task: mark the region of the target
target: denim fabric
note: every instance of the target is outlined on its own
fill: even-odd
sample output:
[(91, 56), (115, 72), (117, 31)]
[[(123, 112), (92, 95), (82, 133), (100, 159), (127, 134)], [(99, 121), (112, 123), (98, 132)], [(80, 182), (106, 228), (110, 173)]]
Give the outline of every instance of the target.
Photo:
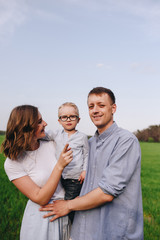
[[(82, 186), (82, 184), (76, 179), (65, 179), (61, 178), (61, 182), (63, 187), (65, 190), (65, 200), (68, 200), (76, 198), (78, 196), (79, 196)], [(73, 222), (74, 214), (76, 212), (71, 212), (69, 215), (69, 217), (71, 221), (71, 223)]]

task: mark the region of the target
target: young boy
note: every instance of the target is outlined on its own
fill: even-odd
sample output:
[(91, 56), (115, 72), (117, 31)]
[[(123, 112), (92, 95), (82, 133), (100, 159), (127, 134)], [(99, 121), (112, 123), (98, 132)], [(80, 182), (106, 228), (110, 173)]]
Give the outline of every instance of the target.
[[(63, 149), (66, 143), (69, 143), (69, 147), (72, 149), (73, 153), (73, 160), (67, 165), (63, 171), (62, 175), (61, 182), (65, 190), (65, 199), (67, 200), (72, 199), (78, 196), (80, 192), (85, 176), (86, 172), (86, 168), (88, 159), (88, 136), (83, 133), (82, 133), (75, 129), (77, 125), (80, 120), (79, 116), (79, 112), (78, 108), (75, 104), (70, 102), (66, 102), (59, 107), (58, 112), (58, 120), (61, 125), (62, 125), (63, 129), (61, 130), (57, 130), (56, 132), (52, 133), (48, 133), (53, 140), (54, 138), (54, 140), (56, 144), (56, 152), (57, 158), (58, 160), (59, 156)], [(74, 216), (74, 212), (70, 212), (69, 216), (72, 224)]]

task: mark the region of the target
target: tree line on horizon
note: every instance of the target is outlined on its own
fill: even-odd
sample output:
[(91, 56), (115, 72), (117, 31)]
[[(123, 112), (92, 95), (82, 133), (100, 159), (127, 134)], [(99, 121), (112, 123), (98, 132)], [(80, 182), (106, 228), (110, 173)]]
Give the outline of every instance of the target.
[(0, 130), (0, 135), (5, 135), (5, 131)]
[(139, 141), (144, 142), (160, 142), (160, 125), (152, 125), (147, 128), (142, 130), (138, 130), (134, 133), (138, 139)]

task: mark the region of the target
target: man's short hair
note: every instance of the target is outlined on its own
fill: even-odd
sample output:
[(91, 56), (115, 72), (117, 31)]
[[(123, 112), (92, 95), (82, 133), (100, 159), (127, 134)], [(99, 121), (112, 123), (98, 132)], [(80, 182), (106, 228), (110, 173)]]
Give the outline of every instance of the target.
[(114, 93), (109, 89), (102, 87), (95, 87), (97, 88), (93, 88), (90, 92), (89, 91), (88, 98), (91, 94), (100, 95), (104, 93), (108, 94), (111, 100), (112, 100), (112, 104), (114, 104), (116, 100), (115, 97)]

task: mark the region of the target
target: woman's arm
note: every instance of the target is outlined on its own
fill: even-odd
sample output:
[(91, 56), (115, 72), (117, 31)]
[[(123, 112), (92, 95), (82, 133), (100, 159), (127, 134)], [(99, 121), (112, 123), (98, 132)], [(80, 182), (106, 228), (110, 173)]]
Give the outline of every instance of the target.
[(41, 205), (47, 204), (50, 199), (54, 193), (56, 189), (58, 184), (61, 177), (62, 172), (65, 166), (73, 159), (72, 152), (69, 148), (68, 150), (68, 145), (67, 143), (61, 154), (59, 159), (52, 172), (48, 180), (45, 185), (41, 188), (31, 180), (32, 179), (28, 176), (21, 177), (12, 181), (15, 186), (26, 196), (31, 200)]

